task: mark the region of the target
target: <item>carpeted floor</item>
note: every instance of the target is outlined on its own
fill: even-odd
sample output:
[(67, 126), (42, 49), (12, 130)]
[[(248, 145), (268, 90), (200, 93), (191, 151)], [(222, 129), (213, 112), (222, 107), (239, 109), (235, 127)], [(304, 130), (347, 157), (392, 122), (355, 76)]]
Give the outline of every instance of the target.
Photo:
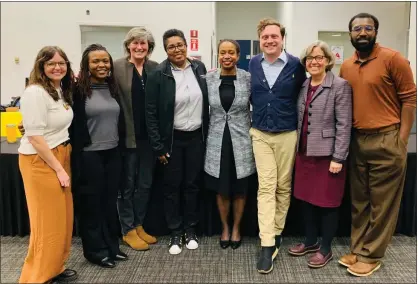
[[(401, 236), (394, 237), (388, 250), (381, 269), (369, 277), (358, 278), (349, 275), (345, 268), (337, 263), (338, 258), (348, 252), (349, 238), (337, 238), (333, 244), (334, 259), (325, 267), (321, 269), (310, 269), (306, 264), (307, 256), (299, 257), (292, 257), (286, 253), (288, 247), (302, 239), (296, 238), (285, 238), (280, 252), (275, 261), (273, 272), (267, 275), (260, 275), (255, 268), (259, 250), (259, 241), (255, 238), (244, 238), (242, 246), (236, 250), (222, 250), (218, 244), (218, 236), (200, 238), (200, 249), (191, 252), (185, 248), (180, 255), (174, 256), (168, 254), (167, 237), (161, 237), (158, 244), (152, 246), (148, 252), (135, 252), (122, 244), (121, 249), (129, 254), (130, 260), (118, 263), (117, 267), (113, 269), (103, 269), (88, 263), (83, 257), (80, 238), (74, 238), (72, 252), (67, 267), (77, 270), (79, 277), (76, 283), (416, 283), (417, 255), (416, 238)], [(1, 237), (1, 283), (8, 283), (17, 282), (27, 249), (28, 238), (12, 237)]]

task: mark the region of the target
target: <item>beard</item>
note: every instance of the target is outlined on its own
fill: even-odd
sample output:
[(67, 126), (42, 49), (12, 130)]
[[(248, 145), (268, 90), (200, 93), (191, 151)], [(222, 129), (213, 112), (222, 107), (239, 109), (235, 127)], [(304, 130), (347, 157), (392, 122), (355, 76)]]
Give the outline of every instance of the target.
[(350, 39), (352, 44), (355, 48), (357, 51), (362, 52), (371, 52), (376, 42), (376, 37), (374, 37), (370, 39), (370, 41), (366, 44), (357, 42), (355, 39), (351, 38)]

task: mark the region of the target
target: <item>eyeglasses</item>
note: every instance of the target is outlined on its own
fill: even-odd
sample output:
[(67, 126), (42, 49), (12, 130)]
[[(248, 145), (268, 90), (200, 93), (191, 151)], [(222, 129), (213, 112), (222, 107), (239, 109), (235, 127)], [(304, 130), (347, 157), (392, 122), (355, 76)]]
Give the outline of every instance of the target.
[(172, 52), (174, 52), (176, 48), (180, 51), (184, 50), (186, 46), (185, 44), (181, 43), (177, 44), (176, 46), (172, 45), (171, 46), (167, 46), (167, 51)]
[(63, 68), (67, 66), (67, 62), (66, 61), (62, 61), (60, 62), (46, 62), (45, 65), (46, 67), (51, 68), (55, 68), (56, 64), (57, 65), (61, 68)]
[(317, 63), (321, 63), (324, 60), (325, 56), (319, 55), (318, 55), (314, 57), (310, 56), (307, 56), (306, 58), (306, 62), (309, 63), (310, 63), (315, 59)]
[(352, 32), (357, 33), (361, 33), (362, 30), (366, 31), (365, 32), (369, 34), (373, 32), (374, 30), (375, 32), (375, 27), (374, 27), (370, 25), (365, 25), (367, 26), (355, 26), (352, 28)]

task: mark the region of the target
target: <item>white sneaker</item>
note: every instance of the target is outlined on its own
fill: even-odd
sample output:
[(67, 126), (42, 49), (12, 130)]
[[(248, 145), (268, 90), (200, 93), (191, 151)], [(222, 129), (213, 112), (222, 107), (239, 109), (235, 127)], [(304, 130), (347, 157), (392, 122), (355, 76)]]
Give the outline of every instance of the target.
[(190, 250), (193, 250), (198, 248), (198, 240), (195, 233), (194, 232), (190, 232), (185, 234), (186, 248)]
[(195, 240), (190, 240), (186, 245), (187, 249), (192, 250), (197, 249), (198, 247), (198, 242)]
[(182, 236), (180, 235), (175, 235), (177, 236), (173, 236), (170, 238), (169, 249), (169, 253), (172, 255), (176, 255), (181, 253), (183, 244), (182, 243)]
[(181, 247), (177, 245), (174, 245), (170, 247), (169, 252), (172, 255), (176, 255), (181, 253), (182, 249)]

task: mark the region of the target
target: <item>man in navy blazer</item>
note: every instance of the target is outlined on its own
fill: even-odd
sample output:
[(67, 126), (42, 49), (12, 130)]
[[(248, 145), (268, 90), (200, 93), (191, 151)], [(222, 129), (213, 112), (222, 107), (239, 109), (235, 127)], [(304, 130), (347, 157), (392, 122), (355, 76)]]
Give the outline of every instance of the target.
[(273, 269), (273, 261), (277, 254), (282, 241), (281, 234), (283, 230), (290, 202), (291, 194), (292, 173), (295, 156), (297, 137), (297, 98), (302, 84), (306, 78), (305, 70), (299, 59), (283, 51), (283, 41), (285, 34), (285, 28), (274, 19), (269, 18), (261, 20), (257, 28), (260, 41), (260, 47), (263, 53), (252, 58), (249, 64), (249, 71), (251, 75), (251, 103), (253, 108), (251, 135), (259, 180), (258, 199), (258, 219), (262, 249), (257, 265), (258, 273), (270, 273)]

